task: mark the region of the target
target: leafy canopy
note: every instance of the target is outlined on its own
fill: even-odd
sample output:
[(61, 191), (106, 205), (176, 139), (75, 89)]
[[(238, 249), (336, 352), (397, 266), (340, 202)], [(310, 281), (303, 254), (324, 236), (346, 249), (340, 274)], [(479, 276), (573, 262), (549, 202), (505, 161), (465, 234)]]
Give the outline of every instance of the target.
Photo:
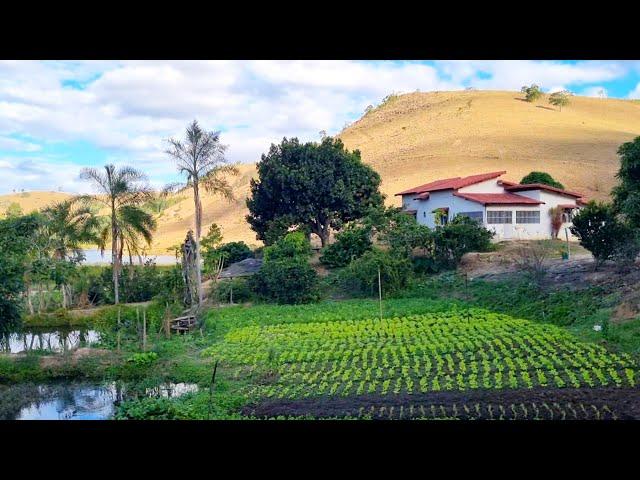
[(550, 95), (549, 99), (549, 103), (555, 106), (558, 106), (561, 112), (563, 106), (569, 105), (570, 101), (569, 97), (570, 95), (568, 91), (559, 91), (561, 92), (556, 92)]
[(537, 171), (532, 171), (527, 175), (519, 182), (522, 184), (542, 184), (561, 189), (565, 189), (564, 185), (559, 182), (552, 177), (549, 173)]
[(528, 86), (523, 86), (520, 92), (525, 94), (525, 100), (528, 102), (533, 102), (540, 98), (543, 94), (538, 85), (534, 84)]
[(613, 189), (612, 194), (615, 207), (625, 218), (630, 224), (636, 228), (640, 228), (640, 136), (631, 141), (623, 144), (619, 147), (617, 154), (621, 157), (621, 163), (620, 168), (616, 176), (619, 180), (619, 184)]
[(340, 140), (327, 137), (320, 143), (300, 143), (297, 138), (283, 140), (279, 145), (272, 145), (268, 153), (257, 164), (258, 180), (251, 180), (251, 197), (246, 201), (250, 212), (247, 219), (258, 238), (270, 244), (293, 227), (317, 234), (325, 246), (328, 242), (330, 229), (340, 229), (345, 223), (362, 217), (370, 206), (382, 205), (383, 197), (379, 190), (381, 178), (372, 168), (362, 163), (359, 151), (347, 151)]

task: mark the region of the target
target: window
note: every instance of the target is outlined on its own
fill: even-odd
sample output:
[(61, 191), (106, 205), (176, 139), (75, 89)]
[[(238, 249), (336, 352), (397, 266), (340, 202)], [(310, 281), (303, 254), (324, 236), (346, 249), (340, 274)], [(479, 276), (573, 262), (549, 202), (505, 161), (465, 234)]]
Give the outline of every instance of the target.
[(512, 224), (512, 211), (493, 211), (487, 210), (487, 224)]
[(481, 223), (483, 222), (483, 212), (481, 211), (473, 211), (471, 212), (460, 212), (456, 215), (462, 216), (466, 216)]
[(540, 224), (540, 211), (516, 211), (516, 224)]

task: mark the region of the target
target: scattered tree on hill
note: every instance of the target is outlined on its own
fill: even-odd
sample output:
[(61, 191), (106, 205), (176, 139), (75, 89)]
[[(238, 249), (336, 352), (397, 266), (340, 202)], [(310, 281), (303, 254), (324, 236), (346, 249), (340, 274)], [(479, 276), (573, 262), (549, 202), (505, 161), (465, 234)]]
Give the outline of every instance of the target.
[(103, 172), (94, 168), (86, 168), (81, 171), (81, 179), (91, 182), (97, 191), (96, 195), (82, 197), (104, 205), (109, 209), (108, 219), (103, 217), (103, 225), (99, 234), (99, 247), (103, 251), (108, 240), (111, 239), (112, 267), (112, 276), (114, 287), (114, 303), (119, 304), (119, 284), (118, 279), (122, 261), (122, 253), (127, 242), (130, 248), (137, 247), (137, 238), (142, 237), (149, 245), (152, 240), (152, 234), (156, 224), (152, 215), (144, 211), (140, 206), (152, 198), (152, 192), (146, 183), (147, 179), (145, 174), (131, 167), (123, 167), (118, 169), (113, 165), (106, 165)]
[(170, 148), (165, 152), (176, 161), (179, 172), (186, 176), (186, 183), (176, 183), (168, 186), (165, 191), (183, 191), (187, 189), (192, 189), (193, 193), (195, 212), (195, 229), (196, 269), (198, 297), (198, 306), (201, 307), (203, 302), (201, 257), (200, 246), (202, 223), (202, 206), (200, 189), (203, 188), (207, 192), (215, 195), (219, 195), (228, 200), (234, 199), (232, 188), (227, 178), (230, 175), (238, 175), (239, 171), (235, 165), (229, 164), (224, 155), (227, 146), (220, 143), (220, 132), (209, 132), (202, 129), (195, 120), (186, 128), (186, 139), (182, 141), (169, 138)]
[(564, 185), (556, 180), (549, 174), (545, 172), (533, 171), (521, 179), (520, 184), (542, 184), (557, 188), (564, 190)]
[(549, 103), (555, 106), (558, 106), (560, 111), (562, 111), (562, 107), (567, 105), (570, 103), (569, 96), (569, 92), (565, 91), (556, 92), (551, 94), (549, 98)]
[(349, 153), (339, 139), (327, 137), (320, 143), (300, 143), (297, 138), (285, 139), (278, 145), (272, 145), (268, 153), (257, 164), (258, 180), (251, 179), (251, 195), (247, 202), (250, 213), (246, 218), (259, 239), (268, 244), (276, 240), (277, 236), (273, 234), (274, 229), (281, 235), (293, 228), (318, 234), (323, 246), (327, 245), (331, 229), (339, 230), (345, 223), (362, 217), (371, 206), (382, 205), (383, 197), (379, 190), (381, 178), (373, 169), (362, 162), (358, 150)]
[(533, 102), (539, 99), (543, 94), (538, 85), (534, 84), (528, 86), (523, 86), (520, 92), (525, 94), (525, 100), (528, 102)]
[(617, 153), (621, 158), (621, 163), (620, 168), (616, 176), (619, 180), (619, 184), (613, 189), (612, 194), (616, 208), (634, 228), (640, 228), (640, 137), (636, 137), (633, 141), (622, 144), (619, 148)]

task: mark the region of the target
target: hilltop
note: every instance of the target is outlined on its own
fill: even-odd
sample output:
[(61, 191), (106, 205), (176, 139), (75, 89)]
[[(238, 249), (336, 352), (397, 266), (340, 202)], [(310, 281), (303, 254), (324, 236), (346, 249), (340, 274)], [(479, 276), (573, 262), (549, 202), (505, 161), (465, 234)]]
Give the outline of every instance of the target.
[[(640, 103), (628, 100), (572, 97), (570, 105), (559, 111), (547, 103), (546, 97), (534, 103), (526, 103), (519, 92), (497, 91), (458, 91), (448, 92), (413, 93), (393, 97), (382, 105), (373, 109), (338, 134), (348, 149), (359, 149), (365, 162), (373, 166), (382, 176), (382, 191), (388, 195), (388, 203), (398, 205), (399, 201), (393, 194), (404, 189), (436, 179), (506, 169), (505, 179), (517, 181), (532, 170), (547, 171), (568, 188), (582, 192), (587, 198), (606, 199), (614, 184), (619, 162), (616, 152), (619, 145), (640, 135)], [(225, 241), (241, 240), (254, 245), (259, 243), (244, 219), (246, 214), (245, 199), (249, 192), (249, 181), (255, 174), (255, 165), (241, 165), (241, 175), (233, 179), (237, 199), (230, 204), (219, 198), (203, 197), (205, 231), (214, 220), (222, 227)], [(185, 194), (159, 217), (159, 226), (154, 247), (155, 253), (165, 253), (167, 248), (180, 242), (193, 222), (193, 203), (190, 195)], [(21, 193), (0, 197), (0, 213), (12, 201), (17, 201), (27, 211), (61, 199), (67, 194), (56, 192), (31, 192), (24, 198)]]

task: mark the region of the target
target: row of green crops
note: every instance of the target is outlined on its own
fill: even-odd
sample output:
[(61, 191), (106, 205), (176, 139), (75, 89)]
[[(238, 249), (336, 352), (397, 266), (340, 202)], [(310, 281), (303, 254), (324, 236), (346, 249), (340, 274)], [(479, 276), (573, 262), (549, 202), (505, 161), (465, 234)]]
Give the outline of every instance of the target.
[(247, 392), (251, 397), (300, 398), (319, 395), (407, 394), (449, 390), (564, 387), (636, 386), (639, 367), (628, 354), (613, 354), (598, 345), (582, 343), (557, 326), (536, 323), (478, 309), (457, 309), (443, 311), (431, 304), (432, 313), (393, 318), (292, 323), (254, 325), (233, 329), (225, 335), (224, 340), (207, 349), (204, 353), (218, 358), (226, 365), (234, 368), (237, 376), (248, 376), (253, 379), (253, 388)]

